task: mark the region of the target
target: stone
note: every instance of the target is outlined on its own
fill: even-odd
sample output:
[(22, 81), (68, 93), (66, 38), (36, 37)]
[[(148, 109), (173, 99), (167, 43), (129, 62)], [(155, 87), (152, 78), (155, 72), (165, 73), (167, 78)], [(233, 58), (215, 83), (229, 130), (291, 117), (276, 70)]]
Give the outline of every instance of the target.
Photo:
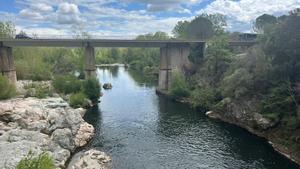
[(94, 133), (94, 127), (91, 125), (85, 122), (86, 123), (81, 124), (79, 129), (76, 135), (74, 140), (75, 144), (77, 147), (81, 147), (88, 143), (88, 142), (92, 137)]
[(109, 164), (111, 160), (111, 158), (103, 152), (96, 150), (92, 149), (84, 152), (80, 152), (74, 156), (74, 157), (71, 161), (67, 169), (107, 169)]
[[(72, 153), (78, 147), (85, 146), (92, 137), (94, 133), (94, 128), (83, 120), (83, 117), (85, 113), (85, 109), (74, 109), (69, 106), (68, 103), (61, 98), (53, 97), (49, 97), (45, 99), (39, 99), (31, 97), (26, 98), (16, 98), (4, 101), (0, 101), (0, 166), (8, 169), (15, 168), (18, 163), (23, 157), (27, 155), (30, 150), (37, 155), (42, 152), (48, 152), (53, 157), (56, 168), (64, 168)], [(20, 88), (30, 84), (30, 82), (18, 82), (17, 84)]]
[(8, 142), (4, 142), (0, 141), (0, 166), (4, 168), (5, 169), (15, 169), (18, 163), (23, 157), (27, 155), (29, 151), (31, 151), (38, 154), (42, 152), (40, 148), (36, 142), (25, 140), (21, 140), (17, 142), (11, 142), (13, 143)]
[(112, 89), (112, 84), (110, 83), (104, 83), (103, 88), (106, 90)]
[(205, 115), (213, 119), (218, 119), (219, 117), (220, 116), (216, 113), (212, 111), (209, 111), (205, 113)]
[(67, 149), (71, 151), (73, 151), (75, 146), (74, 147), (74, 143), (72, 137), (72, 133), (70, 129), (66, 128), (62, 129), (56, 129), (52, 134), (51, 139), (56, 143), (62, 147), (62, 148)]
[(254, 113), (253, 118), (259, 128), (265, 130), (270, 128), (276, 125), (277, 124), (273, 122), (269, 119), (265, 118), (260, 114), (258, 113)]

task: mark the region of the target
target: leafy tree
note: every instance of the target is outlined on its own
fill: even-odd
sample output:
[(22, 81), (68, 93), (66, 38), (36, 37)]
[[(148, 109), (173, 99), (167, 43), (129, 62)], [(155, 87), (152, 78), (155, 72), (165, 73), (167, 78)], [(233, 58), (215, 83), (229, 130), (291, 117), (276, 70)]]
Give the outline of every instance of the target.
[(262, 15), (257, 18), (256, 19), (254, 26), (254, 31), (261, 33), (265, 32), (267, 28), (271, 26), (276, 24), (277, 22), (277, 18), (275, 16), (266, 14), (264, 14)]
[(220, 81), (223, 77), (224, 74), (227, 70), (232, 60), (232, 54), (229, 48), (228, 41), (228, 37), (224, 36), (220, 36), (222, 37), (217, 37), (210, 41), (207, 48), (207, 56), (205, 57), (206, 63), (205, 62), (205, 67), (207, 71), (207, 75), (213, 77), (213, 81), (212, 81), (214, 85), (218, 85), (216, 83), (220, 82)]
[(187, 37), (187, 27), (189, 26), (190, 22), (186, 21), (179, 21), (175, 26), (172, 32), (176, 38), (183, 39)]
[(3, 38), (14, 38), (16, 30), (15, 31), (15, 27), (13, 23), (11, 22), (0, 22), (0, 39)]
[(219, 35), (223, 34), (224, 32), (225, 34), (225, 27), (227, 26), (226, 17), (226, 16), (219, 13), (212, 14), (208, 14), (204, 13), (199, 16), (206, 18), (211, 21), (211, 22), (213, 25), (214, 34)]
[(169, 94), (174, 98), (178, 98), (185, 97), (189, 96), (189, 88), (187, 83), (186, 82), (185, 78), (182, 73), (178, 71), (173, 71), (175, 72), (172, 72), (171, 82), (172, 82), (169, 90)]
[(187, 32), (187, 38), (190, 39), (198, 39), (203, 40), (211, 38), (214, 34), (213, 24), (212, 23), (209, 19), (199, 16), (192, 20), (191, 22), (188, 26), (186, 30)]
[(280, 81), (285, 81), (287, 80), (293, 83), (300, 80), (300, 74), (297, 72), (300, 72), (300, 39), (298, 35), (300, 34), (300, 17), (294, 14), (288, 16), (270, 31), (270, 33), (264, 35), (263, 40), (261, 41), (264, 51), (271, 60), (272, 61), (274, 78)]

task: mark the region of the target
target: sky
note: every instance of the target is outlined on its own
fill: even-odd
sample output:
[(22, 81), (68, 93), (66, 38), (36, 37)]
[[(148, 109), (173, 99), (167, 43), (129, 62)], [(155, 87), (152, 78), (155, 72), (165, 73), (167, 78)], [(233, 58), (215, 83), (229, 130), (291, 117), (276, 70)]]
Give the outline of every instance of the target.
[(300, 8), (300, 0), (0, 0), (0, 21), (10, 21), (15, 24), (17, 32), (22, 30), (29, 34), (36, 34), (39, 36), (67, 36), (72, 35), (81, 30), (87, 32), (92, 35), (102, 37), (131, 37), (142, 34), (151, 33), (158, 31), (163, 31), (171, 34), (173, 28), (178, 21), (187, 20), (191, 21), (194, 17), (203, 13), (219, 13), (226, 15), (228, 24), (226, 28), (229, 31), (251, 32), (253, 23), (255, 18), (265, 13), (277, 16), (285, 14), (296, 8)]

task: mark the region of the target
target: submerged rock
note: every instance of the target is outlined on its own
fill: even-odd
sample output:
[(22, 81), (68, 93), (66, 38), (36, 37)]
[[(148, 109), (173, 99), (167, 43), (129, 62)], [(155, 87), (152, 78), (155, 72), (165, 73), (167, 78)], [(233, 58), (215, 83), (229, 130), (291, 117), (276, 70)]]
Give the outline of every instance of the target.
[(68, 167), (68, 169), (107, 169), (109, 164), (111, 160), (111, 158), (103, 152), (96, 150), (92, 149), (87, 151), (77, 153), (71, 161)]
[(110, 83), (105, 83), (103, 86), (103, 87), (105, 90), (112, 89), (112, 84)]

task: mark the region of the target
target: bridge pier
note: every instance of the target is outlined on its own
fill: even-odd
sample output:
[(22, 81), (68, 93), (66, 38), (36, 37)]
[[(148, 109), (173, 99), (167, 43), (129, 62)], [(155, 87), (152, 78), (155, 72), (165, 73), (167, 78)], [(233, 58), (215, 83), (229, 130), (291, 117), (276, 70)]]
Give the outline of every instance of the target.
[(172, 73), (176, 71), (180, 73), (184, 73), (184, 68), (185, 66), (189, 66), (191, 64), (188, 58), (188, 57), (190, 53), (190, 45), (188, 44), (168, 44), (164, 47), (160, 48), (160, 63), (159, 76), (159, 80), (157, 90), (159, 92), (167, 92), (169, 89), (171, 85), (172, 81)]
[(88, 46), (85, 47), (85, 77), (86, 79), (92, 77), (96, 77), (96, 73), (95, 58), (95, 51), (94, 47), (88, 45)]
[(15, 85), (17, 81), (16, 71), (15, 67), (14, 60), (12, 53), (12, 47), (0, 46), (0, 71), (1, 75), (6, 76), (11, 83)]

